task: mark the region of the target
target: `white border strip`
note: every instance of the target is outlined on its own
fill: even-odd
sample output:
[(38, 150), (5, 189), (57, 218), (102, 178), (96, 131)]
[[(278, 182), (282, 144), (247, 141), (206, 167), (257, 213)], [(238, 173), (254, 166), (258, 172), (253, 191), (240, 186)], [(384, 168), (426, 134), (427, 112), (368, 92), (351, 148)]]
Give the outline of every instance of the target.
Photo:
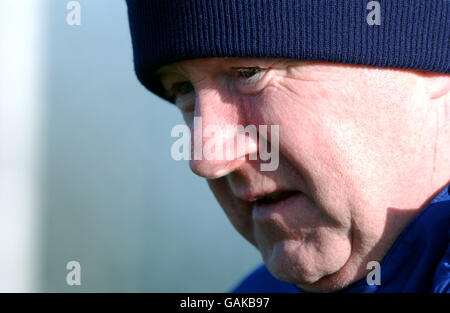
[(0, 292), (25, 292), (36, 291), (41, 262), (38, 248), (39, 242), (39, 178), (41, 135), (41, 118), (43, 114), (44, 59), (45, 15), (44, 3), (48, 0), (1, 0), (0, 5)]

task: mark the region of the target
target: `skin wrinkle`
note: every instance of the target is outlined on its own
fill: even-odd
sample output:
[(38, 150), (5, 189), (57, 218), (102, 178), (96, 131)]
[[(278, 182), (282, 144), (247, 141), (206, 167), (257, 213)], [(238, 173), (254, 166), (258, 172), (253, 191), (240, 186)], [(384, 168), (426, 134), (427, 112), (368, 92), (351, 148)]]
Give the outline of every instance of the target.
[[(277, 277), (310, 291), (327, 292), (340, 289), (363, 277), (367, 273), (366, 264), (370, 261), (381, 261), (399, 234), (429, 201), (429, 196), (450, 181), (449, 149), (449, 126), (439, 122), (448, 119), (448, 96), (443, 87), (429, 94), (425, 92), (433, 84), (430, 77), (414, 71), (361, 66), (289, 60), (215, 58), (184, 61), (178, 68), (182, 68), (195, 86), (195, 115), (203, 117), (204, 123), (238, 123), (244, 125), (280, 125), (279, 168), (272, 172), (260, 172), (259, 167), (261, 160), (244, 160), (237, 162), (201, 160), (191, 160), (191, 166), (196, 174), (208, 178), (208, 184), (236, 230), (259, 250), (270, 272)], [(253, 204), (238, 197), (247, 194), (258, 194), (262, 191), (272, 192), (276, 188), (301, 191), (305, 196), (292, 198), (292, 204), (261, 219), (255, 219)], [(232, 67), (268, 68), (262, 76), (245, 81), (232, 74)], [(449, 77), (442, 74), (443, 86)], [(193, 117), (185, 113), (188, 122)]]

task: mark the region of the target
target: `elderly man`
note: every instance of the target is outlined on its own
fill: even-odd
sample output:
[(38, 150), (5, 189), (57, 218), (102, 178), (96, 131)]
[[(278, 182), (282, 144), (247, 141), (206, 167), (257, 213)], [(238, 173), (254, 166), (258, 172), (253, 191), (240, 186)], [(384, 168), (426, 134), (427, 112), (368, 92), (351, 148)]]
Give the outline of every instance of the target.
[[(276, 147), (268, 135), (263, 138), (277, 151), (279, 159), (275, 170), (261, 171), (261, 157), (255, 157), (262, 142), (248, 135), (240, 147), (242, 154), (231, 158), (192, 157), (190, 163), (193, 172), (205, 178), (236, 230), (260, 251), (265, 265), (257, 269), (235, 289), (239, 292), (450, 292), (450, 189), (450, 83), (449, 68), (450, 6), (448, 0), (397, 0), (393, 1), (337, 0), (207, 0), (151, 1), (127, 0), (136, 71), (139, 79), (149, 90), (176, 104), (192, 132), (192, 136), (212, 125), (222, 128), (231, 125), (263, 125), (280, 127)], [(197, 142), (231, 149), (226, 143), (234, 140), (240, 135), (236, 132), (215, 132)], [(370, 280), (367, 276), (371, 269), (378, 270), (379, 280)], [(200, 126), (193, 127), (194, 118), (201, 118)]]

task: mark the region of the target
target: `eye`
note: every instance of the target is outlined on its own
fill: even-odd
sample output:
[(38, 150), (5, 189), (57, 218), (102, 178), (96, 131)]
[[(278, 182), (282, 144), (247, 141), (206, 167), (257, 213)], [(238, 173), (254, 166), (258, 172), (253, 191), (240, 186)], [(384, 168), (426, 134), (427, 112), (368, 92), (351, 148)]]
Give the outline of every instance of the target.
[(188, 81), (179, 81), (181, 82), (174, 83), (170, 89), (170, 92), (173, 97), (174, 102), (176, 106), (180, 109), (183, 114), (193, 112), (195, 105), (195, 93), (193, 92), (195, 89), (192, 83)]
[(256, 66), (249, 67), (233, 67), (234, 79), (234, 85), (237, 90), (245, 94), (256, 94), (261, 91), (264, 86), (264, 77), (267, 72), (268, 68), (263, 68)]
[(191, 82), (187, 81), (181, 81), (183, 82), (178, 82), (172, 85), (171, 92), (176, 96), (181, 95), (185, 95), (193, 91), (194, 91), (194, 87)]
[(195, 89), (193, 85), (190, 81), (181, 81), (173, 84), (170, 89), (170, 93), (173, 99), (176, 106), (180, 109), (183, 114), (186, 113), (193, 112), (195, 104), (195, 93), (193, 92)]
[(250, 78), (261, 72), (264, 69), (260, 69), (262, 68), (255, 66), (257, 67), (235, 67), (231, 68), (236, 72), (238, 78)]

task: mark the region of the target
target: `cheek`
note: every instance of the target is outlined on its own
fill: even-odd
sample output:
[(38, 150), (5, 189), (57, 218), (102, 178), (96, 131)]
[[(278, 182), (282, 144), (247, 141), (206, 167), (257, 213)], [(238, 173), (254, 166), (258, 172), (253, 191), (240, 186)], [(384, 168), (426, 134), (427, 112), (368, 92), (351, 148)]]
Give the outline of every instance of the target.
[(340, 214), (345, 208), (345, 196), (352, 187), (355, 175), (359, 167), (366, 167), (367, 161), (361, 154), (364, 146), (360, 139), (361, 132), (355, 122), (361, 120), (353, 107), (354, 103), (346, 96), (352, 93), (340, 83), (305, 82), (294, 86), (294, 84), (274, 87), (255, 97), (247, 99), (245, 111), (248, 115), (248, 119), (255, 123), (274, 125), (280, 125), (280, 152), (283, 158), (296, 169), (305, 180), (305, 187), (311, 196), (331, 215), (336, 219), (341, 220)]
[(346, 103), (345, 97), (335, 92), (333, 86), (323, 86), (319, 83), (309, 83), (297, 84), (287, 84), (269, 88), (259, 95), (246, 99), (244, 106), (247, 119), (253, 124), (274, 125), (279, 125), (280, 135), (280, 152), (302, 171), (313, 170), (311, 165), (316, 163), (329, 164), (331, 160), (335, 161), (341, 150), (348, 142), (349, 138), (342, 128), (342, 121), (351, 120), (350, 112), (347, 112), (349, 116), (345, 117), (344, 106), (338, 111), (336, 103)]

